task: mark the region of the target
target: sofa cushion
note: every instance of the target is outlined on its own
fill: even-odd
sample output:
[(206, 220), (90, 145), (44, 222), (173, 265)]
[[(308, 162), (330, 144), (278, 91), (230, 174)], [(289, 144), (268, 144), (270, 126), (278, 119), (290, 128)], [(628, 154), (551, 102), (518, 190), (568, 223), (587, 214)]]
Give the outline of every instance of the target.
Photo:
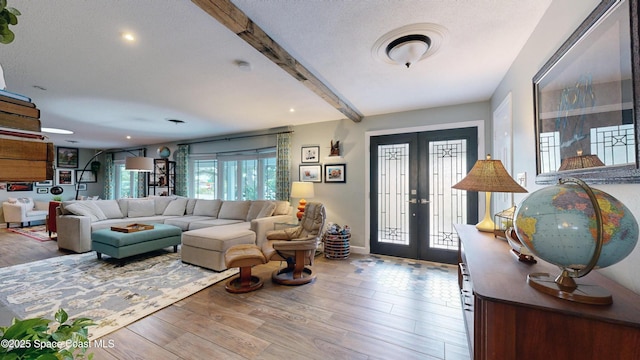
[(133, 218), (138, 217), (151, 216), (155, 216), (155, 204), (154, 200), (130, 200), (128, 203), (128, 217)]
[(250, 225), (250, 223), (241, 220), (227, 219), (208, 219), (204, 220), (194, 221), (190, 222), (188, 229), (191, 230), (204, 228), (211, 227), (227, 225), (242, 223), (246, 224), (247, 229)]
[(185, 216), (181, 216), (169, 218), (164, 221), (165, 224), (176, 226), (180, 228), (184, 231), (188, 230), (191, 223), (198, 221), (213, 220), (213, 217), (203, 216), (187, 215), (183, 215)]
[(233, 226), (226, 226), (222, 228), (206, 228), (184, 232), (182, 235), (182, 242), (183, 246), (189, 246), (202, 249), (212, 250), (224, 253), (229, 248), (234, 245), (243, 244), (255, 244), (255, 238), (256, 234), (252, 231), (248, 229), (243, 229)]
[(166, 207), (162, 215), (163, 215), (170, 216), (168, 215), (177, 216), (181, 216), (185, 214), (185, 211), (188, 200), (185, 198), (178, 198), (173, 200), (166, 206)]
[(196, 203), (193, 211), (193, 215), (200, 216), (204, 216), (217, 217), (221, 206), (221, 200), (217, 199), (214, 200), (198, 199)]
[(103, 212), (107, 219), (114, 219), (120, 218), (124, 217), (116, 200), (99, 200), (94, 202), (99, 209)]
[(276, 208), (273, 213), (274, 216), (279, 215), (288, 215), (290, 210), (290, 205), (289, 201), (287, 201), (277, 200), (276, 202), (275, 200), (276, 206)]
[(185, 211), (186, 215), (193, 215), (194, 209), (198, 199), (192, 198), (188, 198), (186, 207)]
[(225, 219), (246, 220), (247, 216), (251, 202), (252, 201), (223, 201), (223, 202), (217, 217), (221, 219)]
[(91, 222), (108, 219), (107, 218), (100, 208), (92, 201), (78, 201), (76, 202), (70, 203), (65, 206), (65, 210), (73, 214), (83, 216), (87, 216), (91, 218)]

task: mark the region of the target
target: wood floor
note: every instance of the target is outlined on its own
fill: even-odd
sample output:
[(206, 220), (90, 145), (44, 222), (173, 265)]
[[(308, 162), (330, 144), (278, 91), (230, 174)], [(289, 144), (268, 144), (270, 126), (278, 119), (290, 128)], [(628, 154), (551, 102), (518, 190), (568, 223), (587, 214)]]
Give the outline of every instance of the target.
[[(348, 260), (330, 260), (318, 256), (313, 267), (318, 277), (314, 283), (296, 287), (273, 285), (269, 275), (279, 264), (275, 262), (253, 268), (253, 273), (266, 280), (263, 289), (245, 294), (229, 294), (224, 289), (224, 281), (104, 337), (105, 348), (91, 348), (95, 359), (386, 359), (469, 359), (461, 308), (456, 291), (455, 268), (438, 264), (386, 257), (357, 255), (352, 254)], [(0, 229), (0, 268), (65, 254), (59, 251), (55, 242), (40, 242)]]

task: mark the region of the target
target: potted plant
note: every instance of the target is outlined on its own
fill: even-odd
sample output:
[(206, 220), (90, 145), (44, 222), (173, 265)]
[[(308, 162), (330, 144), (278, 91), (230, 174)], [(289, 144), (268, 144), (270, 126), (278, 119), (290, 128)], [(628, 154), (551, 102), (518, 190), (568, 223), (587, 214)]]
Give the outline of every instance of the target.
[[(40, 318), (31, 318), (22, 320), (14, 319), (11, 326), (5, 327), (0, 327), (0, 359), (18, 360), (23, 359), (51, 360), (64, 359), (84, 359), (87, 349), (91, 346), (88, 337), (88, 326), (96, 325), (89, 318), (78, 318), (72, 322), (68, 322), (68, 314), (61, 308), (56, 313), (54, 326), (50, 326), (51, 320)], [(89, 359), (93, 359), (93, 354), (88, 354)]]
[(0, 0), (0, 43), (5, 44), (11, 43), (14, 39), (15, 35), (9, 28), (10, 25), (17, 25), (18, 21), (17, 15), (18, 16), (22, 14), (16, 9), (11, 7), (7, 7), (7, 0)]

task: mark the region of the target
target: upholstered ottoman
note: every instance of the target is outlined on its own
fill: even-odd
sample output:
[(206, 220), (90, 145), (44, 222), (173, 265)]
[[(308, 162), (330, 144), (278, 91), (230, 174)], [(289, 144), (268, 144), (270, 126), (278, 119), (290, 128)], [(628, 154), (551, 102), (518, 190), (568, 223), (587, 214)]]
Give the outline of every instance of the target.
[(173, 246), (175, 252), (177, 252), (177, 247), (181, 242), (181, 229), (175, 226), (162, 224), (154, 224), (154, 228), (147, 230), (128, 233), (113, 231), (109, 229), (103, 229), (95, 231), (91, 234), (92, 250), (96, 251), (98, 259), (101, 259), (103, 254), (119, 259)]
[(246, 244), (233, 246), (226, 251), (225, 256), (225, 263), (227, 268), (239, 267), (240, 271), (239, 276), (231, 279), (225, 285), (226, 290), (232, 293), (244, 293), (256, 290), (263, 286), (263, 282), (259, 277), (250, 275), (252, 266), (266, 263), (267, 261), (261, 250), (256, 245)]
[(212, 227), (187, 231), (182, 233), (181, 257), (183, 262), (192, 264), (217, 271), (223, 271), (227, 269), (224, 259), (225, 252), (234, 245), (248, 244), (255, 245), (256, 241), (256, 233), (243, 227), (230, 225), (226, 226)]

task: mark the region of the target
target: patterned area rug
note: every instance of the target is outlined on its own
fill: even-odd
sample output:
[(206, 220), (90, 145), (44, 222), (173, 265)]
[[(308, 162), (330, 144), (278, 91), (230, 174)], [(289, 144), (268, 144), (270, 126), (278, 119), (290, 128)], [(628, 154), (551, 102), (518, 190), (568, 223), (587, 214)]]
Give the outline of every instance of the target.
[(38, 225), (36, 226), (20, 228), (9, 228), (5, 230), (28, 237), (35, 240), (43, 242), (48, 241), (52, 241), (55, 239), (50, 238), (48, 232), (45, 225)]
[(0, 269), (0, 301), (19, 318), (41, 316), (50, 320), (60, 307), (69, 313), (70, 318), (88, 317), (98, 324), (89, 328), (90, 339), (96, 339), (131, 323), (237, 273), (237, 268), (227, 270), (219, 273), (180, 262), (180, 253), (171, 253), (160, 251), (129, 259), (123, 264), (118, 263), (115, 259), (97, 260), (95, 253), (68, 255)]

